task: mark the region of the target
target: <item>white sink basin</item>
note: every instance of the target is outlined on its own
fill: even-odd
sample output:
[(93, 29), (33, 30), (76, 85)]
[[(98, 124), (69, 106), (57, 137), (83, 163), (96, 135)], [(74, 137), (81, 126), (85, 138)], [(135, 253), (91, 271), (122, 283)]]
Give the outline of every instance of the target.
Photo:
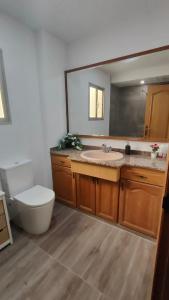
[(81, 153), (81, 157), (84, 159), (94, 161), (92, 160), (97, 161), (106, 161), (111, 160), (115, 161), (123, 158), (123, 154), (122, 154), (119, 152), (109, 152), (107, 153), (102, 150), (88, 150), (90, 151), (86, 151)]

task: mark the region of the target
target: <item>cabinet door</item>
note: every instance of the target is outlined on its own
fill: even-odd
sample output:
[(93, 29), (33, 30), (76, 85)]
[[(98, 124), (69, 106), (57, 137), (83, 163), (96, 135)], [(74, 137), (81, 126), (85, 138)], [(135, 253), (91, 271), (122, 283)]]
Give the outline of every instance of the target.
[(88, 176), (80, 174), (76, 174), (76, 178), (77, 196), (77, 207), (85, 211), (90, 213), (95, 214), (95, 210), (96, 194), (96, 187), (95, 178)]
[(163, 188), (152, 185), (127, 180), (123, 180), (121, 183), (120, 195), (119, 208), (119, 223), (130, 228), (135, 230), (149, 235), (155, 237), (157, 237), (162, 208), (162, 202)]
[(53, 178), (53, 187), (56, 194), (56, 198), (74, 207), (76, 206), (75, 186), (75, 180), (70, 168), (65, 167), (61, 167), (53, 164), (52, 166)]
[(118, 208), (118, 199), (119, 187), (118, 183), (113, 183), (113, 182), (101, 179), (96, 179), (96, 214), (99, 216), (111, 221), (116, 222), (117, 222)]

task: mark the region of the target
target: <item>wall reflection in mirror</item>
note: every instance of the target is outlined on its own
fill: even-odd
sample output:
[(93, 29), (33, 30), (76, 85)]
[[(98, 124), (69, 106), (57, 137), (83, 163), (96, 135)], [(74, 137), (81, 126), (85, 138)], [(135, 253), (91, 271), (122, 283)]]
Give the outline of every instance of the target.
[(68, 105), (69, 111), (68, 115), (69, 121), (69, 131), (81, 135), (101, 135), (119, 137), (131, 137), (162, 140), (168, 140), (169, 136), (169, 50), (158, 52), (115, 62), (108, 64), (101, 65), (97, 67), (71, 72), (67, 74), (68, 93)]

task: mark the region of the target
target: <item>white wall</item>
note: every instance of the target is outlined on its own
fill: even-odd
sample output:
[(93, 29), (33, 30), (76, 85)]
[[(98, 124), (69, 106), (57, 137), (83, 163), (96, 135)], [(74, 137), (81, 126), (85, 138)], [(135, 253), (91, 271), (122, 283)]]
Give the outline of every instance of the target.
[[(69, 118), (70, 132), (78, 134), (98, 134), (109, 135), (109, 122), (110, 100), (110, 75), (106, 72), (96, 69), (87, 70), (70, 73), (68, 75), (68, 88), (69, 110)], [(104, 92), (105, 97), (104, 98), (104, 120), (89, 120), (88, 112), (89, 104), (89, 82), (105, 89)]]
[(3, 51), (6, 77), (12, 123), (8, 125), (0, 125), (0, 163), (16, 161), (26, 158), (32, 159), (34, 168), (35, 182), (50, 187), (52, 186), (49, 148), (56, 145), (58, 141), (66, 131), (65, 97), (64, 82), (64, 71), (66, 68), (66, 45), (60, 40), (44, 32), (36, 34), (21, 23), (7, 16), (0, 14), (0, 47)]
[(40, 107), (39, 86), (37, 70), (37, 64), (35, 42), (35, 38), (33, 33), (23, 25), (8, 17), (0, 14), (0, 47), (3, 51), (5, 69), (7, 85), (12, 122), (8, 125), (0, 125), (0, 163), (16, 161), (25, 158), (29, 158), (33, 160), (34, 171), (36, 183), (45, 184), (44, 171), (45, 173), (44, 162), (44, 138), (43, 133)]
[[(104, 139), (87, 138), (83, 138), (81, 142), (85, 145), (94, 145), (100, 147), (103, 145), (101, 144), (107, 144), (105, 145), (110, 146), (113, 148), (119, 149), (123, 149), (124, 150), (126, 145), (128, 141), (122, 140), (115, 140), (111, 139), (107, 140), (103, 138)], [(155, 142), (144, 142), (130, 141), (130, 145), (132, 150), (136, 150), (143, 151), (151, 152), (151, 148), (150, 145), (151, 145)], [(160, 147), (159, 152), (167, 154), (168, 152), (169, 144), (167, 143), (158, 143)]]
[(66, 61), (67, 57), (66, 46), (64, 42), (48, 33), (43, 31), (36, 34), (37, 42), (37, 52), (38, 66), (40, 82), (41, 106), (42, 110), (43, 130), (45, 137), (45, 152), (46, 172), (45, 171), (47, 185), (51, 187), (51, 173), (50, 156), (49, 149), (57, 144), (59, 140), (66, 132), (66, 119), (65, 96), (64, 75), (64, 71), (66, 68)]

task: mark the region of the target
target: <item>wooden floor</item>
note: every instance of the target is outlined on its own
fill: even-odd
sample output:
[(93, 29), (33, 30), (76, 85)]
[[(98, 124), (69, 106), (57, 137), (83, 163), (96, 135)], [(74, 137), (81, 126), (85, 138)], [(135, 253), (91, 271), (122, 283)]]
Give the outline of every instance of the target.
[(0, 299), (3, 300), (89, 300), (150, 300), (156, 245), (153, 241), (141, 237), (112, 225), (111, 225), (62, 205), (56, 204), (51, 227), (48, 233), (39, 237), (31, 236), (20, 230), (13, 228), (14, 237), (15, 241), (13, 245), (6, 248), (0, 252)]

